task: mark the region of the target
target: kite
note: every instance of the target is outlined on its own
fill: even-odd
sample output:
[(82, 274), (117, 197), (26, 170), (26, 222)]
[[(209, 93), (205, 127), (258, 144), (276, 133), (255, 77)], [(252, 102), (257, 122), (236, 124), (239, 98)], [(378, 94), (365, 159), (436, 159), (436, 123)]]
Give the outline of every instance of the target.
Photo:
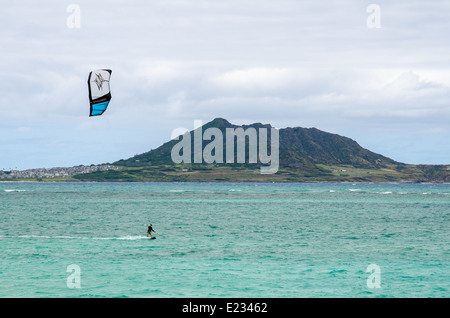
[(96, 70), (89, 73), (88, 82), (89, 93), (90, 107), (90, 116), (98, 116), (103, 114), (106, 110), (111, 98), (110, 86), (109, 83), (112, 71), (108, 69), (99, 69), (101, 70)]

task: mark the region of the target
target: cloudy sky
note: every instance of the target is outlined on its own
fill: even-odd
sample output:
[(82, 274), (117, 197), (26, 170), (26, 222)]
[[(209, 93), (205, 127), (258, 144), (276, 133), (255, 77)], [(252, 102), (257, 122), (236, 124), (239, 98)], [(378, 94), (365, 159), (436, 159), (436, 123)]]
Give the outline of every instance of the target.
[[(271, 124), (276, 127), (313, 127), (352, 138), (364, 147), (405, 163), (450, 164), (450, 1), (383, 1), (217, 0), (170, 0), (48, 1), (17, 0), (0, 2), (0, 169), (21, 169), (111, 162), (153, 149), (170, 139), (172, 130), (181, 127), (192, 129), (195, 120), (209, 121), (217, 117), (223, 117), (236, 124), (259, 122)], [(111, 87), (113, 99), (103, 116), (89, 117), (87, 78), (90, 71), (98, 68), (112, 68)]]

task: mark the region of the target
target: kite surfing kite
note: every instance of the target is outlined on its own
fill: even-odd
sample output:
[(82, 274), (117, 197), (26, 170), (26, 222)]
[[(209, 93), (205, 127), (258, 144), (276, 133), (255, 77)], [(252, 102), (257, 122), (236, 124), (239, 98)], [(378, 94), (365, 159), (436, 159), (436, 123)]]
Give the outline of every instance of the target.
[(110, 87), (109, 83), (112, 71), (108, 69), (99, 69), (101, 70), (96, 70), (89, 73), (88, 82), (89, 93), (90, 107), (90, 116), (98, 116), (103, 114), (106, 110), (109, 103), (111, 99)]

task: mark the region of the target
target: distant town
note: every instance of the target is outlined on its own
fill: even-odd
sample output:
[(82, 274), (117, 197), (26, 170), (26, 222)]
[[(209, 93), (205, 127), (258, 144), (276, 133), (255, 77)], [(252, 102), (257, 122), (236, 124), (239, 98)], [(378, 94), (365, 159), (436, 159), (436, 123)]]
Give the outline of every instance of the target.
[(22, 170), (16, 170), (4, 171), (0, 170), (0, 179), (25, 179), (48, 178), (68, 178), (75, 174), (81, 174), (88, 173), (96, 171), (103, 171), (117, 169), (114, 165), (105, 164), (103, 165), (90, 165), (88, 166), (82, 165), (71, 167), (65, 167), (43, 168), (32, 169)]

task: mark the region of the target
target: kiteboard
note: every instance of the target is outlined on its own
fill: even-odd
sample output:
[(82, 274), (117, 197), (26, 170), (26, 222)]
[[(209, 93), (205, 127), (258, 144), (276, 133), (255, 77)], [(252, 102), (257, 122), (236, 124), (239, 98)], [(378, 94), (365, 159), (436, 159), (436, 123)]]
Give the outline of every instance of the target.
[(156, 239), (156, 237), (152, 237), (151, 239)]

